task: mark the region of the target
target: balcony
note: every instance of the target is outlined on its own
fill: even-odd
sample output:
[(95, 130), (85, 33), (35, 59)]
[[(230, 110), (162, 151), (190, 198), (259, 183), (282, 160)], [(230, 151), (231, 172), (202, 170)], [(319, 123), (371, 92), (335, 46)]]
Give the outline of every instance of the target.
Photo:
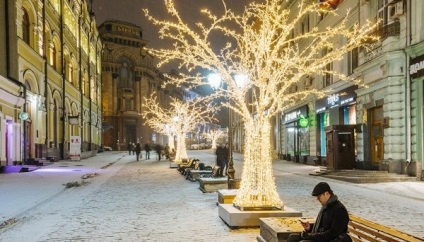
[(394, 36), (399, 36), (400, 34), (400, 22), (398, 21), (394, 21), (394, 22), (387, 24), (377, 29), (376, 34), (376, 35), (380, 36), (380, 40), (383, 40), (389, 37)]

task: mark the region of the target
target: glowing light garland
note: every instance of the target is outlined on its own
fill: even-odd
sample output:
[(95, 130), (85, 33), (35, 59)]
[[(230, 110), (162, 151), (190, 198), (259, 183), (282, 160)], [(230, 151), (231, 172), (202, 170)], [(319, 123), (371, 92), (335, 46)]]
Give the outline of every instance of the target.
[[(219, 17), (208, 10), (203, 10), (205, 21), (192, 27), (185, 23), (176, 9), (172, 0), (164, 0), (171, 20), (160, 20), (151, 16), (146, 9), (145, 14), (155, 25), (159, 26), (161, 38), (172, 40), (174, 45), (166, 49), (150, 50), (153, 55), (159, 57), (160, 65), (179, 60), (181, 69), (186, 69), (190, 73), (197, 68), (204, 68), (213, 73), (219, 73), (225, 85), (220, 86), (209, 98), (229, 97), (220, 104), (229, 108), (243, 120), (246, 134), (245, 139), (244, 164), (240, 189), (233, 204), (240, 207), (278, 207), (282, 208), (284, 204), (277, 193), (272, 167), (270, 122), (272, 118), (302, 100), (314, 96), (323, 97), (326, 93), (315, 84), (305, 91), (297, 88), (306, 76), (319, 76), (332, 75), (335, 80), (354, 82), (358, 85), (358, 80), (351, 80), (345, 74), (324, 68), (329, 64), (342, 60), (345, 54), (361, 46), (365, 50), (370, 51), (370, 43), (376, 42), (379, 38), (371, 35), (378, 23), (373, 23), (361, 20), (361, 24), (350, 24), (350, 12), (340, 12), (342, 10), (320, 9), (320, 1), (298, 0), (288, 8), (283, 8), (289, 1), (265, 0), (261, 3), (253, 3), (246, 7), (243, 15), (237, 15), (227, 8), (223, 0), (223, 12)], [(307, 31), (296, 31), (306, 17), (322, 15), (335, 21), (333, 25), (322, 27), (313, 26)], [(207, 85), (200, 74), (182, 74), (184, 78), (174, 79), (170, 76), (170, 82), (175, 85), (187, 83), (192, 86)], [(212, 46), (211, 35), (216, 38), (218, 32), (228, 41), (217, 53)], [(234, 78), (239, 72), (248, 75), (245, 85), (239, 88)]]
[(211, 140), (212, 146), (211, 148), (213, 149), (217, 149), (216, 148), (217, 143), (216, 143), (218, 139), (222, 137), (222, 138), (227, 136), (228, 135), (221, 130), (217, 129), (214, 130), (211, 130), (208, 132), (204, 134), (204, 137)]
[(170, 109), (165, 109), (161, 107), (157, 99), (156, 93), (154, 93), (148, 98), (144, 98), (145, 104), (145, 110), (143, 110), (142, 114), (146, 124), (156, 131), (171, 137), (176, 136), (176, 151), (175, 162), (181, 163), (182, 159), (186, 159), (188, 158), (185, 139), (186, 135), (185, 134), (195, 129), (199, 123), (200, 124), (213, 121), (216, 119), (212, 115), (216, 109), (216, 107), (210, 105), (206, 105), (206, 98), (197, 98), (186, 101), (182, 101), (175, 98), (171, 98)]

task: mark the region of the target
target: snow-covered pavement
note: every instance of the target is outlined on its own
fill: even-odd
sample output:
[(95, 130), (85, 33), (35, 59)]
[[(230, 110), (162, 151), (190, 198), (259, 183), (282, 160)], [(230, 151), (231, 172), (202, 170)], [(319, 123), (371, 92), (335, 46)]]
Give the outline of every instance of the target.
[[(0, 174), (0, 241), (255, 241), (260, 229), (246, 229), (230, 230), (218, 216), (216, 193), (204, 194), (198, 189), (198, 183), (186, 180), (174, 169), (169, 169), (169, 162), (150, 160), (135, 161), (135, 156), (129, 156), (127, 152), (106, 152), (80, 162), (70, 161), (61, 161), (32, 172), (9, 174)], [(351, 213), (423, 237), (424, 236), (424, 182), (365, 184), (355, 184), (307, 175), (317, 167), (283, 161), (275, 161), (274, 166), (278, 191), (286, 205), (304, 213), (304, 216), (315, 217), (319, 209), (319, 204), (310, 194), (314, 185), (320, 181), (327, 181)], [(211, 165), (214, 161), (214, 156), (211, 150), (189, 151), (189, 155)], [(242, 157), (235, 153), (234, 157), (235, 161), (236, 177), (239, 177), (242, 166)], [(65, 188), (65, 183), (76, 182), (83, 185), (77, 187)], [(88, 174), (92, 177), (87, 179), (80, 178)]]

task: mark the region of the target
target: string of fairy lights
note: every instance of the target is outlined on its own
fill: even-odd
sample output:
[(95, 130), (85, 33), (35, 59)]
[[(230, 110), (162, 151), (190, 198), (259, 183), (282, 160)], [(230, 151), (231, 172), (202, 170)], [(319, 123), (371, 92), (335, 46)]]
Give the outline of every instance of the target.
[(216, 149), (217, 147), (217, 143), (218, 139), (226, 137), (227, 135), (226, 133), (219, 129), (212, 129), (214, 130), (210, 130), (206, 133), (204, 135), (205, 138), (211, 140), (211, 147), (212, 149)]

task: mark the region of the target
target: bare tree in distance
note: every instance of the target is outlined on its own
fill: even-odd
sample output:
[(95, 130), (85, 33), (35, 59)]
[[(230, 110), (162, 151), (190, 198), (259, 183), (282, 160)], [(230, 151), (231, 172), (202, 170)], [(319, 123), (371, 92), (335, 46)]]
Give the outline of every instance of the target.
[[(218, 15), (206, 9), (201, 10), (206, 18), (195, 26), (189, 26), (175, 7), (172, 0), (164, 0), (168, 13), (167, 20), (151, 16), (146, 9), (145, 14), (152, 23), (160, 27), (160, 37), (175, 42), (170, 48), (150, 49), (151, 53), (160, 59), (159, 66), (174, 61), (178, 61), (180, 70), (185, 71), (184, 78), (170, 79), (171, 83), (181, 85), (183, 81), (194, 87), (208, 84), (200, 73), (192, 74), (199, 68), (220, 75), (223, 83), (210, 97), (223, 97), (221, 105), (230, 109), (241, 117), (244, 123), (245, 137), (244, 164), (240, 188), (233, 204), (240, 208), (257, 207), (272, 207), (283, 208), (284, 204), (277, 193), (272, 166), (271, 129), (271, 119), (295, 104), (313, 96), (322, 97), (331, 89), (322, 89), (322, 85), (313, 85), (307, 89), (299, 88), (306, 77), (332, 75), (337, 82), (360, 84), (359, 80), (352, 79), (347, 74), (326, 68), (329, 64), (342, 60), (347, 53), (360, 47), (366, 50), (371, 50), (371, 44), (379, 39), (371, 34), (378, 24), (361, 20), (361, 25), (350, 21), (350, 11), (334, 10), (330, 8), (322, 8), (318, 1), (302, 0), (295, 1), (290, 7), (289, 1), (267, 0), (249, 4), (239, 16), (226, 7), (225, 0), (222, 1), (223, 11)], [(313, 26), (306, 31), (298, 31), (297, 28), (306, 17), (323, 15), (334, 20), (334, 25), (322, 27)], [(213, 39), (220, 35), (229, 41), (217, 50), (213, 45)], [(235, 77), (241, 74), (246, 77), (243, 84), (238, 83)]]
[(220, 129), (212, 129), (205, 133), (204, 132), (204, 137), (207, 139), (211, 140), (211, 148), (216, 150), (217, 144), (218, 139), (223, 138), (224, 138), (228, 137), (227, 133)]

